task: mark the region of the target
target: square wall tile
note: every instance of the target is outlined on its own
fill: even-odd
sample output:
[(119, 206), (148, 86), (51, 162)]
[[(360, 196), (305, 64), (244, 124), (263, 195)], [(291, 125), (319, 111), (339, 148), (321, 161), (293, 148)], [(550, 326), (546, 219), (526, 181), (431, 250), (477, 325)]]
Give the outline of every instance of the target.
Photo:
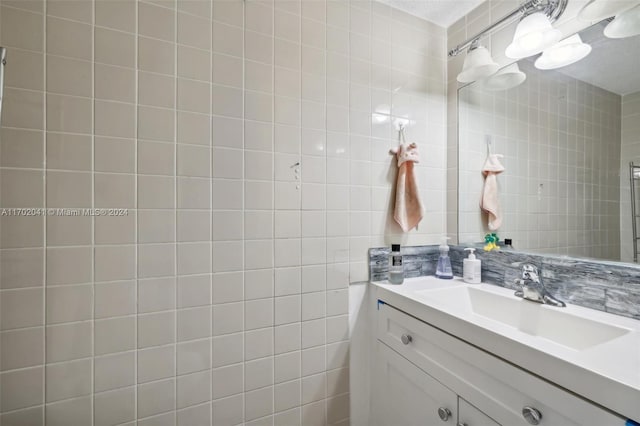
[(135, 396), (134, 387), (129, 387), (96, 394), (94, 398), (94, 423), (96, 426), (101, 425), (122, 424), (134, 419), (135, 407)]
[(0, 370), (4, 371), (40, 365), (44, 363), (44, 330), (42, 327), (10, 331), (0, 333), (0, 339), (1, 343), (0, 350), (1, 355), (0, 362)]
[(43, 403), (44, 383), (43, 367), (35, 367), (7, 372), (0, 375), (0, 383), (4, 389), (12, 389), (12, 392), (3, 392), (0, 399), (4, 411), (9, 411), (41, 404)]

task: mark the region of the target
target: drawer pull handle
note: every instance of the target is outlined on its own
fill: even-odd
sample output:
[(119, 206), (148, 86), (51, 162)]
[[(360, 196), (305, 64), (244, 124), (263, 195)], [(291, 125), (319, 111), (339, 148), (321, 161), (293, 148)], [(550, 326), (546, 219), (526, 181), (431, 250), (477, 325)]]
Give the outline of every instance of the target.
[(456, 425), (459, 426), (467, 426), (467, 424), (462, 422), (460, 422)]
[(407, 345), (412, 342), (413, 339), (411, 335), (405, 334), (404, 333), (401, 337), (401, 340), (403, 344)]
[(533, 407), (525, 406), (522, 410), (522, 412), (523, 416), (528, 423), (532, 425), (538, 425), (540, 422), (542, 418), (542, 414), (540, 411)]
[(441, 408), (438, 408), (438, 414), (441, 420), (447, 422), (451, 415), (451, 411), (447, 408), (443, 407), (439, 407)]

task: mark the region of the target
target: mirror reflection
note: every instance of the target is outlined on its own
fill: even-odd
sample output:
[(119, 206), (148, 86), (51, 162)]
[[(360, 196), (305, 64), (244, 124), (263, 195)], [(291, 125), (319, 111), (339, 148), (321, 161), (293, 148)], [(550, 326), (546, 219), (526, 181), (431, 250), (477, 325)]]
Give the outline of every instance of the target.
[[(521, 60), (488, 78), (463, 87), (459, 91), (459, 174), (458, 178), (459, 240), (461, 244), (481, 241), (487, 232), (497, 232), (501, 239), (510, 238), (516, 250), (633, 262), (637, 252), (634, 220), (640, 226), (640, 200), (634, 201), (638, 208), (634, 212), (631, 196), (635, 185), (635, 197), (640, 199), (640, 166), (636, 172), (637, 179), (631, 179), (630, 163), (640, 165), (640, 40), (640, 36), (612, 39), (603, 34), (610, 20), (605, 20), (567, 39), (563, 50)], [(567, 51), (582, 55), (581, 60), (565, 66)], [(485, 176), (495, 176), (495, 188), (490, 182)], [(480, 209), (481, 200), (489, 208)], [(491, 204), (498, 201), (499, 211)]]

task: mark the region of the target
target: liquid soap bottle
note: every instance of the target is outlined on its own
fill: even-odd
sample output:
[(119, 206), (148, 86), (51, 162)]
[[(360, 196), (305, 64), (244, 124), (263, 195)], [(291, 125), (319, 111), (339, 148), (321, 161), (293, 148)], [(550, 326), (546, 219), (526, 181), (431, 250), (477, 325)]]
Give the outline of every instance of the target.
[(468, 258), (463, 260), (463, 278), (464, 282), (472, 284), (477, 284), (481, 283), (481, 260), (476, 258), (475, 253), (474, 255), (475, 249), (473, 248), (465, 248), (465, 251), (470, 251)]
[(442, 279), (452, 279), (453, 277), (451, 262), (449, 256), (449, 247), (447, 244), (447, 237), (443, 237), (442, 243), (439, 247), (440, 253), (436, 270), (436, 277)]

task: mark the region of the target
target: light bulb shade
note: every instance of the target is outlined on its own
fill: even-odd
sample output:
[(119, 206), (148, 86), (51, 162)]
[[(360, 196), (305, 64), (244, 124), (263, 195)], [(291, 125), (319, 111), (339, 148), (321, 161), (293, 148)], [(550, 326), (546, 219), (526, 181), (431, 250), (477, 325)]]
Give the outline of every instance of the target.
[(592, 0), (581, 9), (578, 15), (579, 20), (587, 22), (598, 22), (618, 14), (619, 13), (631, 7), (638, 2), (634, 0)]
[(520, 70), (517, 62), (503, 68), (483, 81), (483, 88), (492, 91), (507, 90), (522, 84), (526, 79), (526, 74)]
[(457, 80), (462, 83), (469, 83), (486, 77), (495, 73), (499, 69), (499, 65), (495, 62), (486, 48), (482, 46), (475, 47), (477, 48), (470, 49), (465, 58), (462, 72), (458, 75)]
[(559, 41), (562, 35), (560, 31), (553, 28), (549, 19), (543, 12), (537, 12), (527, 16), (520, 21), (516, 29), (512, 43), (507, 48), (505, 52), (506, 56), (513, 59), (519, 59), (531, 56), (541, 52)]
[(610, 38), (622, 38), (634, 36), (640, 34), (640, 5), (639, 5), (621, 13), (615, 17), (615, 19), (606, 26), (604, 30), (604, 35)]
[(589, 44), (583, 43), (579, 35), (575, 34), (545, 50), (541, 56), (535, 62), (535, 67), (542, 70), (554, 69), (566, 66), (576, 62), (586, 57), (591, 52), (592, 48)]

